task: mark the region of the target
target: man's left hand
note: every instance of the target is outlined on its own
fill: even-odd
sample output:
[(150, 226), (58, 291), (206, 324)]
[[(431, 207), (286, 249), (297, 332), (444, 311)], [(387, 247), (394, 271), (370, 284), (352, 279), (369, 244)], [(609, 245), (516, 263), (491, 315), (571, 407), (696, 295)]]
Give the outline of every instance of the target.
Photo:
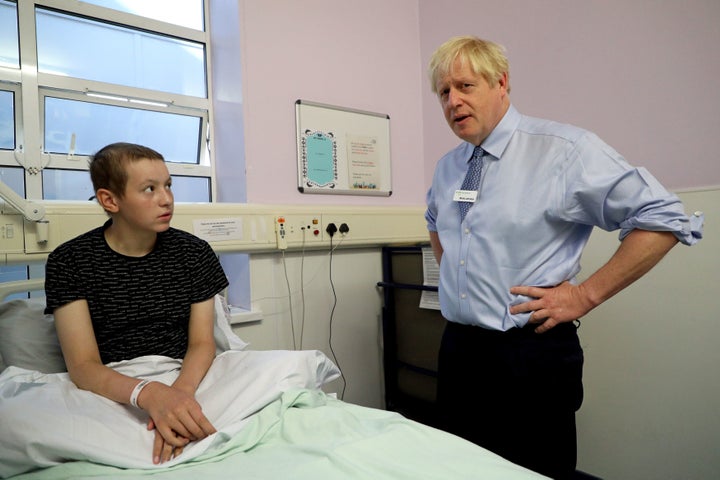
[(510, 314), (532, 312), (528, 323), (540, 325), (534, 330), (538, 333), (544, 333), (559, 324), (573, 321), (587, 314), (594, 306), (584, 291), (582, 285), (574, 285), (566, 281), (555, 287), (541, 287), (519, 286), (510, 288), (510, 293), (525, 296), (532, 297), (532, 300), (510, 307)]

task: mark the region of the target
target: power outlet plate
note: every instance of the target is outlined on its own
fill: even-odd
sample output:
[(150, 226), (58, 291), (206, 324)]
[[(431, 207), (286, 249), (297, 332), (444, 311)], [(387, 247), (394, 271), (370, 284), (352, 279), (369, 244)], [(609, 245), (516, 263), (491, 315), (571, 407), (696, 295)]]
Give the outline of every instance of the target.
[[(336, 231), (333, 236), (333, 241), (337, 242), (343, 237), (343, 241), (348, 240), (350, 235), (351, 236), (353, 219), (348, 216), (332, 216), (326, 215), (322, 218), (325, 228), (332, 223), (334, 223), (337, 230)], [(330, 242), (330, 235), (323, 229), (324, 238), (326, 242)], [(343, 232), (339, 231), (344, 224), (348, 230)]]

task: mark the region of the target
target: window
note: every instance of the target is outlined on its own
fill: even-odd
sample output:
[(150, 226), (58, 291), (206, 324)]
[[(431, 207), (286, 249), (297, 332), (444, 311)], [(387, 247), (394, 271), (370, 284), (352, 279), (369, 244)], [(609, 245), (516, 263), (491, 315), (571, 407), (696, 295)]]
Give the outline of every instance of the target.
[(100, 21), (38, 8), (36, 16), (38, 71), (72, 77), (197, 97), (206, 98), (205, 53), (203, 44)]
[(0, 0), (0, 67), (6, 67), (19, 68), (18, 32), (16, 8), (14, 3), (4, 0)]
[(15, 125), (14, 120), (15, 116), (14, 111), (14, 92), (5, 90), (0, 90), (0, 149), (5, 150), (15, 150)]
[[(31, 199), (66, 200), (89, 200), (93, 193), (87, 166), (89, 156), (106, 144), (122, 141), (144, 144), (164, 155), (173, 179), (173, 190), (177, 202), (206, 202), (215, 200), (214, 163), (209, 149), (211, 109), (210, 38), (206, 23), (208, 4), (202, 0), (22, 0), (0, 0), (0, 179), (22, 196)], [(0, 267), (0, 281), (44, 275), (41, 266)]]
[(199, 164), (198, 147), (202, 141), (202, 118), (168, 111), (156, 111), (91, 102), (72, 98), (60, 98), (44, 96), (44, 148), (47, 153), (90, 155), (120, 137), (125, 141), (142, 144), (162, 153), (167, 162), (191, 164)]
[(200, 30), (204, 30), (204, 21), (203, 0), (198, 0), (84, 0), (88, 3), (118, 10), (129, 13), (133, 13), (141, 16)]
[(177, 201), (207, 202), (214, 199), (214, 168), (209, 149), (211, 108), (209, 69), (209, 36), (205, 28), (206, 6), (203, 0), (98, 0), (83, 2), (64, 0), (11, 1), (0, 0), (0, 167), (24, 167), (26, 198), (39, 199), (87, 200), (93, 195), (87, 168), (87, 158), (104, 145), (119, 141), (138, 143), (154, 148), (164, 156), (173, 179)]

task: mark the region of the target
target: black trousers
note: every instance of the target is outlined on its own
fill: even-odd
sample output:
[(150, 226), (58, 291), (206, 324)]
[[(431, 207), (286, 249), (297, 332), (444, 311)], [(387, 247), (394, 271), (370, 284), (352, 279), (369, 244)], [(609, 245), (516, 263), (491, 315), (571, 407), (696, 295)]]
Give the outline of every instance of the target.
[(577, 457), (575, 415), (581, 404), (583, 396), (582, 377), (583, 354), (578, 338), (576, 326), (572, 323), (561, 324), (543, 334), (534, 333), (534, 326), (502, 332), (448, 322), (441, 343), (438, 373), (438, 402), (443, 428), (527, 468), (556, 479), (571, 478), (575, 470)]

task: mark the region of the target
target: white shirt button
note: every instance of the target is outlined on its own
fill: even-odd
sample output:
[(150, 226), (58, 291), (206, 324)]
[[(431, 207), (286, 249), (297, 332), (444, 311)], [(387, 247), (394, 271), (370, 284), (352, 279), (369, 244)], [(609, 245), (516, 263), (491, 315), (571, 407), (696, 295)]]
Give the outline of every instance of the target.
[(465, 261), (463, 260), (461, 260), (460, 263), (461, 266), (465, 265)]
[(466, 298), (466, 294), (462, 293), (464, 294), (461, 294), (461, 298), (464, 299)]

